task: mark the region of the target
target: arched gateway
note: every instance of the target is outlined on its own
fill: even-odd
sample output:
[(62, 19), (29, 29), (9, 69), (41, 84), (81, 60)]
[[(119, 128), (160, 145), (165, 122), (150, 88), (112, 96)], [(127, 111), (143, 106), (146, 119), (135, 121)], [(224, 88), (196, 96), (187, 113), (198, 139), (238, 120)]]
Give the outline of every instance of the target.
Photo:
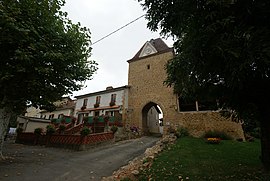
[[(162, 120), (169, 120), (171, 115), (175, 108), (177, 104), (176, 100), (176, 96), (173, 92), (172, 88), (165, 86), (163, 83), (166, 78), (166, 71), (164, 70), (166, 62), (173, 58), (173, 49), (168, 47), (161, 39), (154, 39), (156, 40), (151, 40), (145, 43), (143, 46), (133, 58), (128, 61), (129, 65), (128, 84), (130, 87), (128, 98), (128, 121), (131, 125), (135, 125), (142, 128), (143, 133), (147, 134), (150, 133), (162, 133)], [(159, 111), (163, 113), (163, 118), (156, 117), (160, 115)]]
[[(132, 59), (128, 60), (129, 66), (128, 82), (129, 88), (128, 96), (127, 125), (132, 125), (141, 128), (143, 134), (154, 133), (162, 133), (162, 129), (164, 126), (164, 134), (171, 126), (174, 130), (178, 127), (186, 127), (193, 136), (201, 136), (205, 131), (212, 130), (224, 131), (235, 138), (244, 138), (242, 128), (240, 124), (231, 121), (220, 116), (217, 111), (208, 111), (205, 109), (202, 111), (198, 110), (203, 107), (197, 103), (192, 106), (195, 110), (183, 111), (191, 106), (181, 107), (181, 102), (179, 103), (178, 96), (173, 93), (173, 88), (163, 85), (167, 77), (165, 67), (166, 63), (173, 58), (174, 54), (173, 49), (168, 47), (159, 37), (158, 39), (147, 41)], [(159, 117), (162, 111), (164, 117)]]
[(144, 133), (157, 134), (163, 134), (163, 113), (159, 106), (155, 103), (153, 102), (149, 102), (143, 107), (142, 112), (142, 127), (144, 131)]

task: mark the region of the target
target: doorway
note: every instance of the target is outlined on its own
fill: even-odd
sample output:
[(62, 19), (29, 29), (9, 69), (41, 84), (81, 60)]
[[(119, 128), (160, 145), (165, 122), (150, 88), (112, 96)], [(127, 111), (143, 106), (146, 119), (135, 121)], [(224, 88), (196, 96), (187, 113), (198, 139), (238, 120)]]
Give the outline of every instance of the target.
[(146, 104), (142, 110), (142, 123), (143, 133), (146, 134), (163, 134), (163, 113), (159, 105), (153, 102), (148, 102), (150, 103)]

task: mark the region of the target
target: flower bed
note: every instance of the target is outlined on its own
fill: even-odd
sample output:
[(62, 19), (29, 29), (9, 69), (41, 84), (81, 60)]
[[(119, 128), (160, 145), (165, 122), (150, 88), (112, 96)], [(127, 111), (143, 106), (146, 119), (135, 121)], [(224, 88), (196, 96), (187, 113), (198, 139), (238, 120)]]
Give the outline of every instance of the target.
[(221, 142), (221, 138), (217, 138), (213, 137), (214, 138), (207, 138), (207, 143), (214, 144), (219, 144)]

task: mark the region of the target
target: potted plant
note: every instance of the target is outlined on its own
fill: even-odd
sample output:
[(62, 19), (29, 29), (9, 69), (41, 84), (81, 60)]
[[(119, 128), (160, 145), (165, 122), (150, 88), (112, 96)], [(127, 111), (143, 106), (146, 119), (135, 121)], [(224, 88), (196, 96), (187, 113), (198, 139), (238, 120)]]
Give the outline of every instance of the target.
[(43, 129), (41, 128), (36, 128), (34, 131), (35, 134), (37, 135), (41, 135), (43, 131)]
[(63, 134), (66, 128), (66, 125), (62, 124), (59, 126), (60, 135), (61, 134)]
[(56, 119), (51, 119), (51, 122), (52, 124), (56, 124), (57, 119), (56, 121)]
[(55, 133), (55, 131), (56, 131), (54, 126), (52, 125), (48, 125), (46, 128), (46, 135), (51, 135)]
[(110, 106), (114, 106), (115, 104), (114, 100), (113, 102), (110, 102), (109, 104)]
[(87, 127), (85, 125), (85, 128), (84, 126), (80, 132), (81, 136), (86, 136), (90, 134), (91, 132), (91, 130)]

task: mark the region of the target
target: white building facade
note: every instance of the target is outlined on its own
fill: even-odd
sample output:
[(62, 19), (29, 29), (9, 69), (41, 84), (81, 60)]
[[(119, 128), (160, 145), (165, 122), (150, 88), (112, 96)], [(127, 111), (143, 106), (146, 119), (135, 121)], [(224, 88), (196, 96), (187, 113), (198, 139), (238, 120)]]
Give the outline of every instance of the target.
[(75, 98), (77, 99), (75, 109), (75, 113), (74, 115), (77, 119), (78, 123), (82, 123), (84, 117), (93, 116), (101, 116), (105, 115), (112, 116), (121, 117), (121, 120), (126, 120), (126, 114), (128, 103), (128, 92), (129, 86), (124, 86), (115, 88), (111, 87), (107, 87), (106, 90), (96, 92), (83, 95), (76, 96)]
[(66, 97), (61, 100), (62, 101), (57, 101), (53, 103), (56, 107), (56, 109), (54, 111), (50, 112), (46, 110), (41, 110), (40, 113), (40, 118), (47, 119), (58, 119), (62, 117), (63, 116), (73, 116), (74, 114), (74, 109), (76, 102), (68, 97)]

